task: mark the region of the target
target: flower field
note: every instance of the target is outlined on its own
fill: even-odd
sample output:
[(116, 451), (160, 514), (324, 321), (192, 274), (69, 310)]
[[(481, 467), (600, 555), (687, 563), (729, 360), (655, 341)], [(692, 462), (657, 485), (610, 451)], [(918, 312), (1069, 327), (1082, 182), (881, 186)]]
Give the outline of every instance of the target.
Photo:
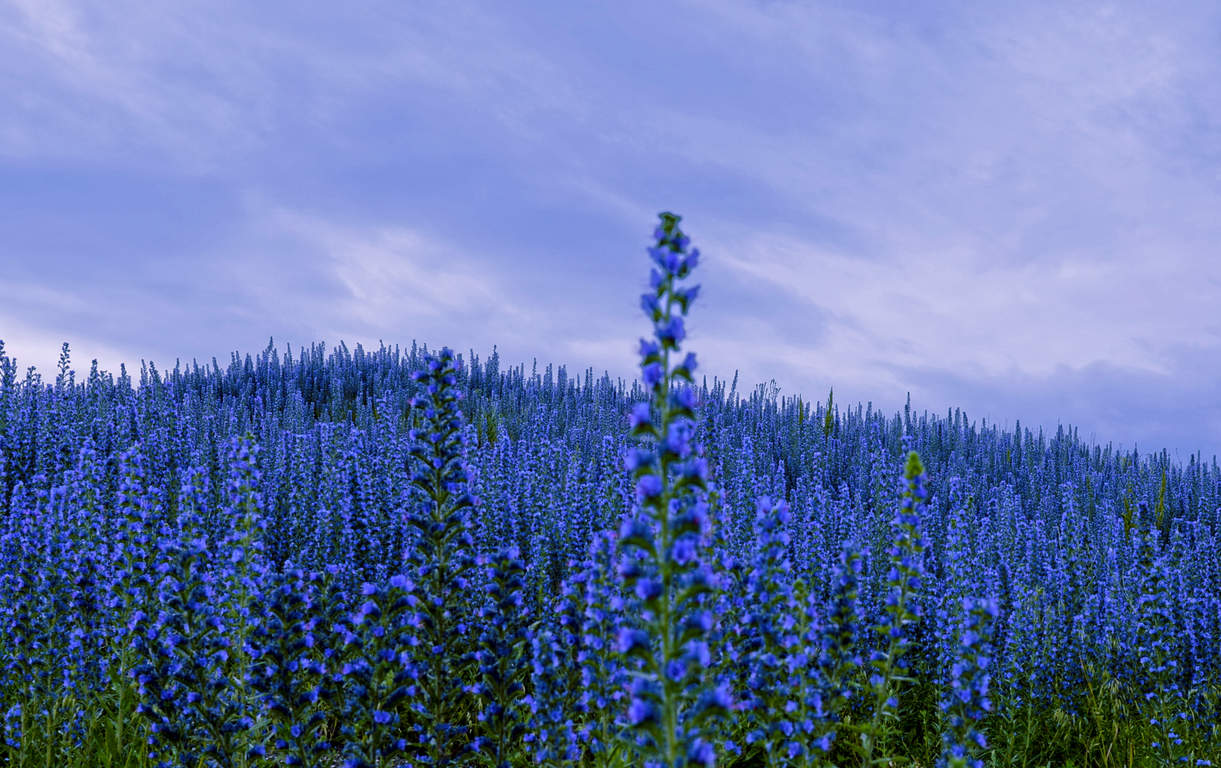
[(1193, 456), (1188, 463), (1085, 443), (1072, 431), (1001, 430), (957, 412), (889, 415), (706, 379), (685, 343), (689, 310), (700, 307), (693, 273), (708, 266), (667, 212), (653, 234), (637, 382), (501, 367), (498, 358), (416, 348), (267, 350), (219, 364), (89, 375), (78, 381), (66, 345), (53, 383), (0, 355), (0, 764), (8, 766), (666, 766), (1120, 766), (1221, 764), (1221, 467)]

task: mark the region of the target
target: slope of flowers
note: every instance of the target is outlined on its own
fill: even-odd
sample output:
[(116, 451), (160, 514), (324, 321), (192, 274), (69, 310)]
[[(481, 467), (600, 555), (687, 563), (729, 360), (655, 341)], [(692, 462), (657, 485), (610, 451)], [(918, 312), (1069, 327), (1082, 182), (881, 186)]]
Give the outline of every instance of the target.
[(137, 381), (92, 370), (78, 382), (65, 344), (57, 377), (47, 383), (0, 352), (0, 765), (329, 766), (466, 765), (497, 766), (1144, 765), (1221, 765), (1221, 467), (1193, 456), (1187, 464), (1083, 443), (1074, 432), (1003, 431), (958, 412), (890, 415), (801, 400), (698, 375), (695, 355), (681, 352), (701, 258), (668, 212), (654, 233), (649, 286), (641, 302), (652, 331), (640, 344), (641, 380), (630, 385), (560, 368), (501, 370), (498, 358), (416, 348), (267, 350), (210, 366), (142, 367)]

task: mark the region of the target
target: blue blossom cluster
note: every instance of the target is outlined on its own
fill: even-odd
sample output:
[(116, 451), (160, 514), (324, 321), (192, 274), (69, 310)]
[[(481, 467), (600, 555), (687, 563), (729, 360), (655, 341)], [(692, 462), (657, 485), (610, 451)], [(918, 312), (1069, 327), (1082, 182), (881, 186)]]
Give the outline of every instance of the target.
[(979, 729), (979, 724), (993, 708), (990, 697), (990, 668), (992, 652), (991, 636), (998, 609), (994, 599), (966, 598), (962, 605), (965, 617), (958, 636), (958, 651), (952, 664), (941, 707), (946, 719), (946, 727), (942, 735), (944, 748), (937, 765), (941, 768), (983, 768), (984, 762), (979, 756), (988, 746), (985, 735)]
[(514, 745), (518, 743), (525, 731), (524, 698), (526, 691), (526, 676), (525, 655), (527, 615), (523, 598), (525, 566), (515, 545), (490, 556), (481, 556), (479, 562), (486, 569), (487, 599), (479, 611), (480, 636), (475, 658), (479, 668), (479, 679), (473, 690), (482, 699), (478, 719), (485, 734), (478, 737), (472, 746), (487, 756), (487, 762), (494, 768), (510, 768), (514, 754)]
[(619, 529), (619, 544), (624, 553), (618, 571), (643, 621), (619, 628), (617, 652), (636, 661), (627, 715), (644, 763), (672, 767), (715, 764), (715, 750), (702, 731), (706, 721), (726, 710), (727, 696), (722, 690), (706, 687), (711, 652), (707, 637), (714, 621), (708, 606), (719, 585), (701, 553), (708, 513), (706, 500), (708, 465), (695, 435), (697, 393), (694, 386), (695, 356), (691, 352), (678, 359), (686, 335), (684, 319), (700, 288), (683, 284), (699, 263), (699, 249), (688, 249), (689, 239), (677, 226), (681, 217), (663, 212), (649, 255), (654, 263), (649, 279), (650, 290), (641, 296), (641, 307), (653, 326), (653, 338), (640, 340), (641, 374), (649, 399), (634, 403), (629, 414), (630, 434), (642, 442), (626, 451), (625, 465), (635, 484), (635, 502)]
[(1198, 455), (1184, 462), (1082, 442), (1074, 430), (1001, 429), (958, 412), (887, 415), (829, 397), (819, 402), (697, 375), (686, 322), (701, 293), (689, 280), (702, 259), (672, 213), (662, 213), (649, 249), (649, 286), (639, 302), (651, 329), (639, 345), (640, 380), (631, 384), (550, 366), (502, 366), (500, 359), (425, 348), (276, 348), (219, 362), (75, 376), (66, 344), (53, 382), (19, 369), (0, 344), (0, 765), (263, 766), (744, 766), (1092, 764), (1119, 755), (1132, 764), (1221, 765), (1221, 466)]
[(324, 765), (331, 747), (325, 729), (328, 711), (335, 699), (336, 688), (333, 684), (327, 636), (328, 606), (323, 603), (325, 588), (322, 574), (292, 569), (268, 576), (261, 612), (257, 613), (251, 640), (253, 649), (251, 687), (266, 717), (268, 736), (276, 753), (283, 755), (285, 764), (307, 768)]
[[(413, 741), (419, 746), (417, 758), (423, 765), (448, 765), (467, 750), (469, 728), (460, 717), (462, 703), (469, 697), (474, 680), (473, 607), (469, 593), (479, 583), (471, 578), (475, 563), (469, 514), (478, 501), (468, 490), (473, 474), (466, 460), (468, 437), (459, 403), (461, 399), (453, 352), (447, 348), (427, 359), (424, 369), (412, 375), (422, 391), (409, 402), (423, 420), (410, 431), (411, 484), (417, 492), (406, 517), (410, 530), (406, 560), (412, 580), (404, 583), (410, 596), (409, 643), (417, 650), (409, 668), (415, 692), (410, 708), (417, 723)], [(491, 727), (501, 724), (484, 718)], [(500, 609), (491, 613), (494, 621)]]

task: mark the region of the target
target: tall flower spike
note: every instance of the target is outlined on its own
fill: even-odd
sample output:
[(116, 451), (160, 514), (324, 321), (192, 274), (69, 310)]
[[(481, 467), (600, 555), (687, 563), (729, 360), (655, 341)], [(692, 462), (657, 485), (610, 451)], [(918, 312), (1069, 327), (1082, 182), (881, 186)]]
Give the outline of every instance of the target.
[(412, 484), (417, 491), (417, 500), (408, 520), (417, 533), (409, 553), (413, 581), (411, 588), (415, 609), (411, 624), (419, 629), (414, 646), (419, 654), (421, 690), (415, 704), (421, 728), (416, 740), (417, 755), (429, 765), (449, 764), (463, 748), (466, 727), (459, 721), (475, 674), (470, 665), (473, 640), (468, 631), (474, 618), (464, 595), (475, 567), (469, 514), (477, 502), (468, 490), (472, 475), (466, 461), (467, 438), (463, 415), (457, 404), (463, 395), (457, 388), (457, 371), (453, 352), (446, 347), (436, 356), (428, 356), (424, 370), (414, 375), (421, 392), (412, 402), (423, 414), (423, 423), (411, 432)]
[(528, 670), (525, 661), (526, 637), (523, 593), (525, 567), (517, 547), (511, 546), (491, 556), (481, 556), (478, 561), (486, 570), (487, 595), (481, 608), (479, 648), (475, 653), (480, 679), (476, 685), (481, 707), (478, 717), (478, 739), (493, 768), (508, 768), (514, 750), (520, 748), (526, 717), (522, 701)]
[(873, 668), (870, 681), (875, 693), (873, 719), (862, 736), (864, 764), (870, 766), (873, 755), (893, 724), (898, 706), (899, 684), (907, 679), (908, 660), (904, 655), (911, 642), (909, 627), (921, 618), (912, 598), (923, 589), (925, 539), (920, 529), (922, 508), (927, 498), (924, 482), (924, 469), (918, 454), (912, 450), (908, 456), (904, 472), (906, 488), (892, 524), (892, 542), (888, 551), (889, 567), (883, 619), (874, 628), (882, 648), (874, 651), (870, 660)]
[(643, 619), (641, 628), (624, 628), (618, 639), (618, 651), (639, 665), (626, 713), (630, 726), (631, 746), (639, 747), (644, 763), (666, 766), (711, 765), (715, 758), (711, 744), (702, 738), (702, 725), (727, 707), (727, 695), (705, 696), (705, 669), (710, 662), (707, 638), (711, 625), (704, 604), (716, 585), (700, 553), (707, 517), (707, 465), (700, 446), (693, 441), (696, 398), (692, 379), (697, 364), (692, 354), (676, 359), (686, 335), (684, 318), (698, 292), (680, 285), (698, 263), (698, 250), (686, 251), (689, 240), (677, 227), (680, 216), (661, 213), (662, 224), (654, 232), (658, 244), (648, 249), (655, 266), (650, 273), (650, 291), (641, 297), (641, 306), (653, 327), (653, 338), (640, 340), (642, 380), (651, 398), (634, 406), (629, 417), (630, 435), (643, 443), (627, 452), (624, 463), (635, 484), (637, 507), (623, 523), (619, 542), (623, 558), (619, 571), (625, 585), (639, 602)]
[(962, 605), (965, 616), (959, 629), (957, 640), (957, 659), (952, 666), (948, 689), (940, 705), (946, 723), (943, 732), (943, 751), (937, 763), (938, 768), (984, 768), (980, 755), (987, 745), (979, 723), (992, 708), (989, 692), (993, 629), (998, 612), (997, 602), (992, 599), (964, 598)]

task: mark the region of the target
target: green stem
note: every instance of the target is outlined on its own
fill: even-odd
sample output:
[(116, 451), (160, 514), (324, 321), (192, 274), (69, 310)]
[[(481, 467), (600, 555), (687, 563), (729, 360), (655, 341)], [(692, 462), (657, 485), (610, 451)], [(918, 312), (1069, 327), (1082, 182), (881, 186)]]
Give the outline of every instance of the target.
[[(667, 672), (667, 667), (674, 654), (674, 638), (671, 616), (671, 590), (673, 578), (668, 556), (671, 544), (670, 535), (669, 504), (674, 494), (669, 481), (669, 463), (663, 456), (660, 460), (661, 477), (663, 488), (660, 507), (661, 541), (658, 555), (662, 581), (661, 607), (662, 661), (659, 672), (663, 689), (664, 715), (663, 720), (666, 761), (666, 768), (671, 768), (677, 764), (678, 748), (676, 733), (678, 722), (678, 705), (676, 692)], [(669, 406), (670, 376), (670, 349), (666, 346), (663, 350), (663, 366), (662, 391), (657, 394), (661, 416), (661, 440), (665, 439), (671, 420), (671, 410)], [(667, 301), (664, 320), (668, 325), (672, 317), (671, 302)], [(671, 291), (668, 283), (665, 289), (668, 295)]]

